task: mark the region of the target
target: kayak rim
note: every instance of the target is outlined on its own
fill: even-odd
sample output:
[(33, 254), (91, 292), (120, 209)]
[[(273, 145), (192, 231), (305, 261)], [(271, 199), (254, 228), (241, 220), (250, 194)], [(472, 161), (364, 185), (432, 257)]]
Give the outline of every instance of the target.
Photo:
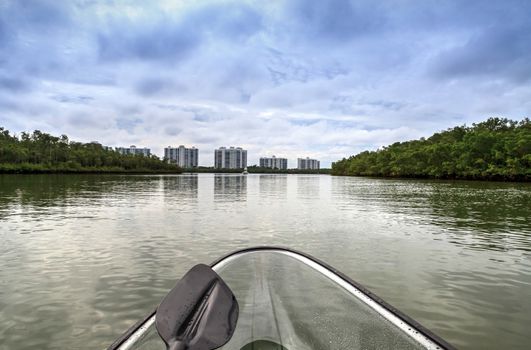
[(361, 284), (355, 281), (337, 269), (323, 261), (308, 254), (288, 247), (278, 246), (257, 246), (255, 247), (245, 248), (233, 251), (217, 259), (210, 264), (212, 268), (229, 261), (232, 258), (242, 254), (264, 251), (291, 253), (294, 258), (302, 257), (307, 259), (328, 271), (331, 274), (327, 274), (326, 271), (320, 271), (336, 282), (342, 281), (356, 289), (369, 299), (388, 312), (413, 329), (409, 331), (399, 326), (393, 319), (387, 319), (406, 332), (418, 341), (418, 337), (414, 337), (417, 331), (420, 335), (426, 338), (442, 349), (451, 350), (456, 350), (455, 347), (419, 323), (384, 300)]
[[(375, 310), (382, 316), (399, 328), (418, 341), (424, 343), (423, 339), (441, 349), (452, 350), (456, 350), (455, 347), (416, 321), (393, 306), (389, 304), (361, 284), (353, 280), (339, 270), (307, 253), (301, 252), (291, 248), (279, 246), (257, 246), (233, 251), (213, 261), (210, 265), (214, 270), (240, 255), (256, 252), (262, 252), (266, 251), (284, 253), (305, 263), (313, 263), (311, 267), (323, 274), (356, 296), (374, 309), (380, 308), (384, 310)], [(112, 344), (106, 350), (124, 350), (129, 348), (129, 344), (133, 343), (142, 336), (153, 323), (155, 319), (156, 308), (151, 312), (132, 326)]]

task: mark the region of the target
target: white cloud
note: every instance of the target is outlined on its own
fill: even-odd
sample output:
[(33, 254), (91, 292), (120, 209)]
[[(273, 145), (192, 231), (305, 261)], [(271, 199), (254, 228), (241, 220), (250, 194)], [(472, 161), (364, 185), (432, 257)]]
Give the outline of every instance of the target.
[[(267, 2), (249, 1), (171, 1), (151, 2), (127, 1), (118, 3), (81, 1), (67, 3), (41, 0), (25, 4), (13, 0), (0, 3), (0, 125), (17, 132), (39, 129), (57, 134), (64, 133), (79, 141), (98, 141), (113, 146), (134, 144), (150, 147), (159, 156), (166, 145), (188, 144), (200, 147), (201, 165), (211, 165), (214, 147), (234, 145), (248, 147), (250, 163), (257, 162), (260, 156), (273, 154), (288, 157), (292, 166), (298, 156), (319, 157), (324, 166), (339, 158), (395, 142), (421, 137), (457, 124), (476, 122), (495, 114), (519, 119), (530, 114), (531, 47), (527, 41), (529, 4), (515, 0), (512, 7), (499, 0), (480, 7), (473, 2), (448, 2), (443, 6), (428, 3), (399, 5), (385, 1), (375, 7), (372, 1)], [(492, 56), (477, 53), (503, 52)]]

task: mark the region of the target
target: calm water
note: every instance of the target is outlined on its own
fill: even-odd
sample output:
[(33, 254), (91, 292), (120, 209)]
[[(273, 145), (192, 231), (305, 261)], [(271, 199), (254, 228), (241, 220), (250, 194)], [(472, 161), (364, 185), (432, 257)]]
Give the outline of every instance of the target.
[(476, 182), (446, 182), (355, 178), (303, 175), (221, 175), (206, 174), (174, 176), (0, 176), (0, 349), (103, 349), (133, 323), (156, 306), (178, 277), (195, 263), (210, 262), (219, 256), (237, 248), (264, 244), (288, 246), (308, 252), (338, 268), (458, 347), (465, 349), (529, 349), (531, 338), (531, 185)]

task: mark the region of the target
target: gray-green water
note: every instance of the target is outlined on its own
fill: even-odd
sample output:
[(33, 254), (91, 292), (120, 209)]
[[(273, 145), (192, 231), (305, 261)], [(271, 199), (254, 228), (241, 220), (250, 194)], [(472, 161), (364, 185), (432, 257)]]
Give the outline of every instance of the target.
[(18, 175), (0, 176), (0, 349), (103, 349), (133, 323), (154, 307), (183, 272), (198, 262), (208, 262), (236, 248), (266, 244), (288, 246), (310, 253), (338, 268), (458, 347), (466, 349), (528, 349), (531, 341), (531, 184), (521, 184), (374, 179), (303, 175), (224, 175), (203, 174), (174, 176), (26, 176)]

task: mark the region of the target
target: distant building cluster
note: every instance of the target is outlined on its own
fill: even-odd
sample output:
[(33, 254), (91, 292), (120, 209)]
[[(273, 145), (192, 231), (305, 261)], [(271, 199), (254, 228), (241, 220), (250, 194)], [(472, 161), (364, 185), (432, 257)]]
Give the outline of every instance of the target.
[(131, 147), (116, 147), (115, 150), (117, 152), (124, 155), (142, 155), (148, 157), (151, 155), (151, 150), (148, 148), (138, 148), (134, 145), (129, 146)]
[(164, 159), (170, 163), (175, 164), (182, 168), (192, 168), (198, 166), (198, 149), (194, 147), (187, 148), (181, 144), (178, 148), (174, 148), (169, 146), (164, 149)]
[(261, 157), (260, 159), (259, 166), (263, 168), (280, 169), (287, 169), (288, 167), (288, 162), (286, 158), (277, 158), (274, 154), (271, 158), (265, 157)]
[(220, 147), (214, 151), (214, 168), (219, 169), (241, 169), (247, 167), (247, 150), (245, 150), (240, 147), (230, 147), (228, 148), (224, 147)]
[[(214, 168), (219, 169), (243, 169), (247, 167), (247, 150), (240, 147), (229, 146), (231, 147), (221, 147), (214, 150)], [(177, 165), (185, 169), (198, 167), (199, 159), (199, 150), (193, 146), (191, 147), (181, 146), (175, 147), (169, 146), (164, 149), (164, 160), (169, 163)], [(259, 167), (280, 170), (288, 170), (288, 159), (274, 156), (268, 157), (261, 157), (259, 160)], [(151, 155), (151, 149), (144, 147), (142, 148), (132, 145), (129, 147), (115, 147), (115, 151), (124, 155), (140, 155), (148, 157)], [(297, 158), (297, 168), (303, 170), (320, 170), (320, 160), (306, 158)], [(109, 149), (110, 147), (101, 146)]]
[(297, 167), (298, 169), (311, 170), (316, 170), (320, 169), (320, 161), (315, 159), (311, 159), (307, 157), (308, 158), (298, 158), (297, 161)]

